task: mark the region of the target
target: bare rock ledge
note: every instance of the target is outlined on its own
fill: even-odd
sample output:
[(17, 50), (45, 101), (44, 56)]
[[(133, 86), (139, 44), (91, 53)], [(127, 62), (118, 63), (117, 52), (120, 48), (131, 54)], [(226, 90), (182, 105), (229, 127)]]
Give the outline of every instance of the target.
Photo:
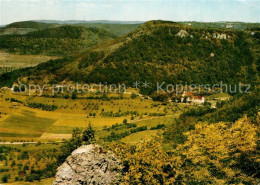
[(72, 153), (60, 167), (59, 167), (55, 177), (55, 182), (54, 180), (53, 185), (84, 185), (93, 184), (98, 185), (96, 184), (102, 185), (115, 184), (118, 180), (120, 176), (120, 169), (121, 171), (120, 161), (116, 159), (116, 158), (112, 152), (103, 153), (99, 145), (90, 144), (92, 145), (85, 145), (80, 147), (72, 152)]

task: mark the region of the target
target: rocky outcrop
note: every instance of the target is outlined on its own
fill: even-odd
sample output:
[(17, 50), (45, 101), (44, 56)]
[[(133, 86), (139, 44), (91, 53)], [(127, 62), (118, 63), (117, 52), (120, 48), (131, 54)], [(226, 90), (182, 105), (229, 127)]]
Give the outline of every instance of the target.
[(180, 37), (183, 38), (187, 36), (189, 36), (189, 33), (188, 32), (184, 30), (181, 30), (175, 35)]
[(222, 33), (218, 34), (220, 33), (213, 33), (213, 38), (221, 39), (225, 39), (226, 40), (229, 36), (226, 34)]
[(120, 176), (120, 172), (121, 168), (120, 163), (116, 158), (112, 152), (103, 153), (100, 146), (91, 144), (92, 145), (86, 145), (82, 146), (74, 151), (72, 153), (66, 160), (58, 169), (53, 185), (80, 185), (95, 184), (106, 185), (111, 183), (115, 184), (118, 180)]

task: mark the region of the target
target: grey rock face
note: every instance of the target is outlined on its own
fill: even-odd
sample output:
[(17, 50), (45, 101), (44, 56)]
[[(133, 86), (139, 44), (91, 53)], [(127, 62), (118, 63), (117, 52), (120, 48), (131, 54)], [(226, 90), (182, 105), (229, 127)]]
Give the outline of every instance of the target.
[(103, 153), (100, 147), (97, 145), (90, 144), (92, 145), (86, 145), (82, 146), (74, 151), (72, 153), (60, 167), (59, 167), (55, 177), (55, 182), (54, 180), (53, 185), (79, 185), (98, 184), (100, 185), (115, 184), (119, 178), (120, 174), (119, 172), (121, 168), (119, 160), (117, 160), (112, 152)]

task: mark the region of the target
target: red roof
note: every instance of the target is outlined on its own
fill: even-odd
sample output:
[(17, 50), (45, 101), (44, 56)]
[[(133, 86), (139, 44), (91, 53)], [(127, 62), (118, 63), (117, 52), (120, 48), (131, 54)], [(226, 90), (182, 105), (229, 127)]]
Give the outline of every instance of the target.
[(203, 97), (201, 96), (194, 96), (194, 99), (197, 99), (202, 100)]

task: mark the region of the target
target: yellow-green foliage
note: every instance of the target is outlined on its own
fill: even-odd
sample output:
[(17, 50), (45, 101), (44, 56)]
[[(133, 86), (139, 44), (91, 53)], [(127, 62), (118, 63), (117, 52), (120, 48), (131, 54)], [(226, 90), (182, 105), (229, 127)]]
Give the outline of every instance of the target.
[(125, 175), (123, 177), (123, 184), (169, 184), (257, 184), (257, 164), (259, 167), (259, 155), (257, 155), (257, 128), (251, 123), (247, 117), (245, 117), (232, 124), (220, 122), (220, 123), (208, 125), (203, 123), (198, 123), (194, 130), (186, 133), (187, 139), (185, 143), (178, 145), (176, 149), (172, 151), (164, 151), (161, 144), (160, 139), (153, 140), (148, 142), (139, 143), (139, 145), (133, 146), (126, 145), (122, 143), (117, 144), (113, 144), (112, 148), (123, 161)]
[[(245, 169), (248, 167), (244, 166), (240, 166), (241, 158), (246, 156), (248, 161), (257, 162), (257, 156), (252, 154), (256, 152), (257, 142), (257, 128), (249, 122), (249, 119), (245, 117), (232, 124), (223, 122), (210, 125), (200, 123), (196, 125), (195, 130), (185, 134), (188, 136), (187, 140), (183, 145), (179, 145), (176, 152), (185, 156), (185, 162), (190, 161), (190, 165), (184, 168), (184, 175), (191, 180), (199, 182), (214, 182), (215, 184), (234, 183), (236, 184), (248, 182), (253, 184), (254, 180), (253, 176), (248, 176), (244, 173), (243, 168)], [(238, 168), (242, 167), (242, 169)]]

